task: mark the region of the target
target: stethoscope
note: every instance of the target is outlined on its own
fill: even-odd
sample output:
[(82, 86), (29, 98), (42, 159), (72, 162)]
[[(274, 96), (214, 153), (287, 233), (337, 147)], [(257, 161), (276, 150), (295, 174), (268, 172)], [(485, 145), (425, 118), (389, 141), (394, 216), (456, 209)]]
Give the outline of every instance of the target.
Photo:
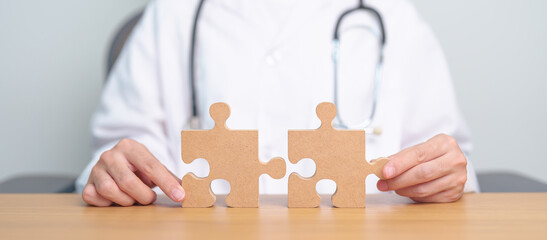
[[(364, 129), (367, 134), (381, 135), (382, 131), (381, 127), (372, 127), (371, 125), (375, 116), (378, 101), (379, 85), (382, 73), (383, 65), (383, 53), (386, 40), (384, 26), (382, 18), (378, 11), (364, 4), (364, 0), (359, 0), (357, 7), (349, 9), (341, 14), (337, 21), (332, 42), (332, 56), (334, 68), (334, 105), (339, 106), (338, 81), (339, 55), (340, 44), (339, 35), (340, 37), (339, 29), (343, 19), (350, 14), (359, 11), (369, 12), (378, 22), (380, 32), (378, 37), (379, 41), (379, 54), (376, 67), (374, 80), (371, 112), (368, 118), (364, 121), (358, 124), (348, 124), (342, 119), (339, 108), (333, 125), (337, 128), (348, 129)], [(192, 117), (189, 124), (191, 128), (199, 129), (200, 125), (196, 102), (195, 79), (195, 51), (197, 27), (201, 11), (205, 0), (200, 0), (194, 18), (191, 39), (189, 69), (192, 104)]]

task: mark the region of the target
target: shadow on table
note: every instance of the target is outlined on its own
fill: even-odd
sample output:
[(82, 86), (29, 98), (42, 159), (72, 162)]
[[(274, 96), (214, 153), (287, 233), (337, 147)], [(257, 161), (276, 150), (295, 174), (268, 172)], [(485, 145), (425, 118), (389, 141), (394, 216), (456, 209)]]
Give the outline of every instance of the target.
[[(399, 196), (395, 194), (391, 193), (381, 193), (379, 194), (367, 194), (366, 199), (366, 204), (371, 206), (388, 205), (400, 205), (411, 204), (416, 203), (408, 198)], [(288, 205), (287, 195), (261, 195), (259, 203), (260, 207), (287, 207)], [(158, 194), (156, 202), (154, 204), (159, 207), (176, 208), (180, 208), (182, 204), (178, 202), (174, 202), (170, 199), (164, 194)], [(321, 201), (320, 207), (326, 207), (330, 208), (333, 207), (331, 200), (331, 195), (321, 195)], [(218, 195), (215, 202), (214, 207), (221, 207), (226, 208), (227, 206), (225, 202), (226, 195)]]

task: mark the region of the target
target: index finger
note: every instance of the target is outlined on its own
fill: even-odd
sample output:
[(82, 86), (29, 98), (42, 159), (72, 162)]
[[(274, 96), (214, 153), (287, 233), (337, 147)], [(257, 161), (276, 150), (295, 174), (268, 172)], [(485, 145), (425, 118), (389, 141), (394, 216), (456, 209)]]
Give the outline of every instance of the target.
[(173, 201), (180, 202), (184, 199), (185, 195), (184, 191), (178, 180), (178, 178), (173, 174), (143, 146), (144, 147), (133, 148), (124, 152), (126, 155), (129, 162), (130, 162), (139, 170), (145, 175), (173, 200)]
[(405, 149), (400, 152), (393, 155), (389, 157), (390, 161), (385, 165), (383, 170), (383, 174), (386, 179), (390, 179), (396, 177), (405, 172), (411, 168), (422, 163), (435, 159), (445, 154), (446, 150), (444, 149), (444, 145), (442, 141), (442, 137), (438, 135), (432, 138), (425, 142)]

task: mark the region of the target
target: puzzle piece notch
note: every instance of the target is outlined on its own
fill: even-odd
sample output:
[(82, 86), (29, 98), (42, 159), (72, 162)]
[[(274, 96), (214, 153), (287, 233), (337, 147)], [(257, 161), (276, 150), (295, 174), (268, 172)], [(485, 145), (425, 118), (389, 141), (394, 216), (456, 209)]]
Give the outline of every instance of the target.
[(211, 182), (216, 179), (224, 179), (230, 183), (231, 191), (226, 198), (226, 204), (231, 207), (258, 207), (258, 179), (260, 175), (265, 173), (276, 179), (282, 178), (286, 171), (285, 161), (281, 158), (274, 158), (265, 163), (258, 159), (258, 132), (249, 130), (231, 130), (226, 127), (226, 121), (230, 115), (230, 107), (224, 103), (216, 103), (210, 106), (210, 114), (215, 123), (214, 129), (206, 130), (189, 130), (181, 132), (181, 153), (184, 163), (190, 163), (199, 157), (208, 161), (210, 167), (209, 176), (200, 178), (191, 173), (184, 176), (182, 180), (182, 187), (187, 191), (186, 199), (182, 202), (183, 207), (211, 207), (217, 199), (211, 189)]
[(295, 164), (306, 157), (312, 159), (316, 165), (316, 172), (311, 178), (302, 177), (296, 173), (292, 173), (289, 178), (288, 207), (318, 207), (321, 200), (315, 189), (317, 182), (323, 179), (331, 179), (337, 183), (337, 189), (331, 198), (334, 206), (339, 207), (365, 207), (366, 176), (372, 173), (383, 179), (382, 171), (383, 167), (389, 160), (385, 158), (374, 160), (370, 163), (365, 160), (365, 132), (361, 130), (338, 130), (331, 126), (337, 111), (333, 103), (322, 103), (317, 106), (316, 111), (318, 117), (321, 121), (321, 126), (315, 130), (289, 130), (289, 161)]

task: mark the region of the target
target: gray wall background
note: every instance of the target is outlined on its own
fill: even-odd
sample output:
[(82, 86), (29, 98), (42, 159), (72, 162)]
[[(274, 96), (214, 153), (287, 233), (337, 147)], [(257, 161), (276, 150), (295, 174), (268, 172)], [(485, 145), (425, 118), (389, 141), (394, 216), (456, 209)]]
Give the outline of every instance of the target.
[(0, 169), (0, 181), (15, 175), (31, 173), (58, 173), (72, 175), (78, 175), (90, 159), (90, 147), (89, 120), (98, 101), (103, 84), (107, 46), (110, 42), (114, 31), (124, 19), (145, 5), (149, 0), (0, 0)]
[(418, 10), (433, 29), (441, 43), (447, 57), (458, 96), (460, 106), (473, 133), (474, 149), (471, 159), (478, 171), (507, 170), (516, 171), (547, 182), (547, 13), (547, 1), (537, 0), (471, 0), (449, 1), (413, 0)]
[[(90, 159), (89, 119), (98, 101), (104, 78), (106, 52), (113, 33), (122, 21), (146, 4), (148, 0), (78, 0), (0, 0), (0, 181), (19, 174), (46, 173), (78, 175)], [(543, 13), (547, 8), (547, 1), (535, 0), (471, 0), (449, 1), (413, 0), (418, 10), (431, 25), (444, 48), (452, 73), (462, 110), (474, 134), (475, 150), (471, 158), (478, 171), (510, 170), (519, 172), (547, 182), (547, 105), (547, 15)]]

